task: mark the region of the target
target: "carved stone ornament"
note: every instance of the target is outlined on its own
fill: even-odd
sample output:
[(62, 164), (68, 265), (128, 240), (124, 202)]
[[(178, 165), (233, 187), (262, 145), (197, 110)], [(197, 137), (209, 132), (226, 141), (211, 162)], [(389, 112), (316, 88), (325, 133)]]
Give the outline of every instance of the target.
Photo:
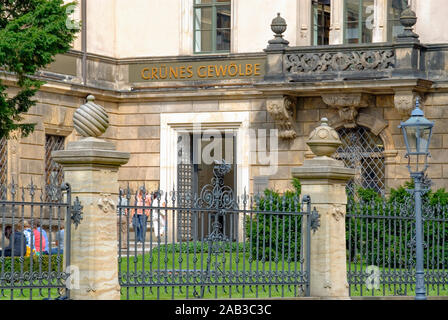
[(345, 218), (345, 213), (341, 205), (333, 205), (331, 212), (332, 217), (337, 221), (341, 221), (340, 220)]
[(332, 156), (337, 149), (342, 143), (337, 132), (333, 128), (328, 125), (328, 118), (321, 118), (321, 125), (314, 129), (310, 134), (307, 144), (315, 155), (319, 157), (325, 156), (329, 157)]
[(369, 50), (367, 51), (361, 51), (339, 52), (333, 53), (329, 52), (321, 53), (291, 53), (285, 55), (284, 64), (284, 68), (287, 73), (296, 74), (327, 72), (362, 71), (383, 71), (393, 69), (395, 64), (395, 55), (393, 50)]
[[(410, 117), (412, 110), (414, 110), (416, 103), (416, 101), (417, 97), (421, 98), (421, 96), (415, 92), (414, 92), (410, 90), (408, 91), (399, 91), (395, 92), (394, 99), (394, 105), (396, 110), (404, 117)], [(419, 100), (422, 101), (422, 99)]]
[(100, 209), (105, 213), (114, 212), (116, 211), (116, 206), (115, 202), (111, 199), (110, 198), (111, 194), (101, 194), (101, 198), (99, 199), (97, 204)]
[(356, 121), (358, 114), (358, 109), (368, 107), (374, 104), (373, 96), (367, 94), (359, 93), (337, 93), (335, 94), (323, 94), (322, 97), (323, 100), (329, 107), (338, 109), (338, 114), (341, 120), (346, 128), (352, 128), (356, 127)]
[(293, 139), (297, 137), (297, 133), (295, 130), (294, 126), (296, 111), (296, 100), (294, 97), (286, 96), (285, 97), (272, 99), (268, 99), (267, 104), (267, 109), (268, 113), (272, 116), (276, 123), (279, 128), (279, 137), (283, 139)]
[(95, 98), (92, 94), (87, 97), (87, 103), (79, 107), (75, 112), (73, 118), (74, 128), (81, 136), (86, 137), (98, 137), (104, 133), (107, 129), (109, 125), (109, 118), (105, 108), (95, 103)]

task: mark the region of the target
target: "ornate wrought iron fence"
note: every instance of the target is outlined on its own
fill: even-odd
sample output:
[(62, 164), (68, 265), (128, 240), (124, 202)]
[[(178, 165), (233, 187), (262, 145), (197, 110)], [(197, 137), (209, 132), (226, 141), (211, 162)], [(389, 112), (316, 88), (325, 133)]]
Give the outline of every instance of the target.
[[(401, 202), (393, 202), (385, 200), (366, 203), (360, 202), (356, 203), (352, 202), (347, 206), (346, 226), (347, 240), (348, 278), (351, 296), (403, 296), (415, 294), (415, 218), (413, 200), (409, 199)], [(424, 207), (423, 217), (424, 221), (425, 275), (426, 290), (428, 296), (448, 296), (448, 205), (439, 204), (431, 204), (427, 203)]]
[[(7, 139), (3, 137), (1, 138), (0, 139), (0, 185), (6, 185), (7, 183), (7, 174), (8, 160)], [(6, 198), (6, 194), (5, 190), (0, 189), (0, 199), (4, 199)]]
[[(290, 197), (235, 196), (232, 189), (223, 184), (224, 176), (231, 169), (227, 163), (214, 166), (214, 177), (211, 183), (203, 188), (199, 195), (178, 192), (164, 193), (159, 191), (152, 193), (146, 192), (144, 187), (133, 193), (129, 188), (120, 191), (118, 210), (119, 216), (119, 224), (125, 224), (124, 233), (119, 234), (119, 281), (124, 299), (227, 298), (233, 297), (246, 298), (309, 295), (309, 257), (310, 231), (317, 228), (318, 213), (311, 209), (311, 199), (306, 196), (300, 201), (298, 196)], [(179, 212), (187, 209), (192, 214), (189, 223), (195, 224), (193, 240), (187, 241), (177, 237)], [(189, 202), (191, 207), (178, 206)]]
[(39, 189), (32, 181), (27, 187), (20, 187), (13, 182), (8, 186), (0, 185), (1, 189), (8, 195), (7, 199), (0, 199), (0, 250), (0, 299), (64, 299), (69, 298), (69, 291), (66, 285), (70, 275), (67, 268), (70, 264), (70, 241), (64, 241), (70, 238), (70, 226), (71, 220), (79, 220), (80, 204), (77, 198), (72, 207), (71, 202), (71, 190), (68, 184), (60, 186), (48, 185)]

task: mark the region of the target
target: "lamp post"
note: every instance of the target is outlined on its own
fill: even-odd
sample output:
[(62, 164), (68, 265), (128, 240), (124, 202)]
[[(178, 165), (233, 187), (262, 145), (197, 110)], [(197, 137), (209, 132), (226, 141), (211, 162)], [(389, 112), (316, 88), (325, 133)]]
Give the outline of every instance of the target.
[(426, 119), (423, 112), (420, 108), (420, 102), (418, 97), (415, 108), (412, 112), (411, 116), (407, 121), (403, 122), (399, 126), (402, 130), (406, 146), (407, 152), (405, 156), (408, 160), (408, 169), (415, 186), (414, 190), (415, 206), (416, 253), (416, 300), (426, 300), (426, 295), (423, 260), (424, 260), (423, 249), (423, 234), (422, 211), (422, 194), (424, 190), (422, 187), (422, 182), (424, 177), (424, 173), (428, 167), (427, 159), (430, 154), (428, 150), (433, 129), (434, 123)]

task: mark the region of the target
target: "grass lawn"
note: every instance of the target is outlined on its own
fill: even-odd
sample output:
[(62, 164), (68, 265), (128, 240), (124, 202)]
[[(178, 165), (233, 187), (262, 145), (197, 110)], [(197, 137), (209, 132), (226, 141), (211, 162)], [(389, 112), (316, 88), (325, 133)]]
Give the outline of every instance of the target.
[[(123, 257), (120, 266), (122, 274), (130, 273), (129, 283), (130, 287), (122, 286), (122, 299), (138, 300), (143, 299), (195, 299), (195, 293), (200, 295), (203, 290), (203, 298), (256, 298), (279, 297), (294, 297), (298, 295), (300, 288), (296, 285), (262, 285), (258, 283), (274, 283), (285, 280), (289, 273), (293, 278), (295, 273), (300, 272), (300, 262), (276, 261), (251, 261), (248, 254), (233, 252), (224, 254), (224, 260), (222, 254), (217, 256), (212, 254), (210, 258), (210, 269), (211, 273), (222, 271), (233, 278), (234, 283), (239, 275), (239, 286), (230, 284), (217, 286), (213, 285), (204, 287), (198, 286), (166, 286), (162, 283), (171, 283), (177, 284), (181, 281), (186, 281), (187, 269), (191, 284), (194, 280), (195, 271), (197, 276), (196, 280), (200, 282), (200, 278), (207, 269), (208, 252), (201, 255), (200, 251), (196, 254), (158, 252), (154, 250), (152, 254), (139, 255), (135, 257)], [(145, 271), (154, 273), (153, 283), (161, 283), (160, 287), (156, 286), (152, 288), (132, 287), (132, 284), (141, 282), (141, 275)], [(243, 286), (241, 277), (243, 273), (249, 274), (252, 281), (252, 286), (247, 283)], [(220, 275), (212, 275), (210, 282), (219, 282), (224, 281)], [(184, 270), (182, 279), (172, 273), (172, 270)]]
[[(212, 275), (207, 286), (196, 285), (201, 281), (200, 277), (206, 274), (208, 253), (198, 251), (190, 253), (167, 252), (154, 250), (149, 254), (126, 257), (122, 256), (119, 266), (123, 278), (129, 271), (129, 278), (121, 289), (121, 299), (126, 300), (177, 299), (197, 299), (196, 296), (201, 295), (205, 299), (250, 298), (292, 298), (302, 294), (302, 286), (286, 284), (279, 285), (275, 282), (287, 281), (289, 275), (290, 281), (294, 283), (300, 271), (300, 262), (279, 260), (267, 261), (252, 261), (247, 253), (235, 252), (216, 255), (211, 255), (209, 267)], [(364, 282), (366, 278), (365, 266), (353, 263), (346, 268), (359, 274), (362, 269), (365, 276), (359, 281), (364, 284), (350, 285), (350, 296), (415, 296), (414, 284), (398, 284), (405, 280), (400, 269), (384, 269), (385, 273), (391, 276), (388, 281), (395, 280), (395, 284), (381, 284), (378, 290), (369, 290)], [(11, 289), (0, 290), (0, 300), (11, 300), (11, 293), (14, 300), (40, 300), (46, 298), (55, 298), (59, 297), (58, 289)], [(447, 278), (440, 277), (441, 285), (427, 285), (427, 296), (448, 296), (448, 282), (443, 283)], [(220, 272), (232, 277), (232, 281), (239, 285), (222, 284), (216, 285), (212, 283), (224, 280)], [(173, 285), (181, 282), (186, 283), (188, 269), (189, 284), (181, 287)], [(430, 277), (434, 280), (438, 270), (431, 270)], [(154, 287), (145, 287), (141, 284), (150, 282), (154, 283)], [(183, 276), (172, 272), (172, 270), (183, 270)], [(146, 275), (142, 281), (142, 272)], [(259, 283), (268, 283), (263, 286)]]
[[(179, 277), (174, 276), (174, 281), (169, 273), (168, 279), (163, 278), (167, 271), (180, 269), (201, 271), (201, 266), (206, 270), (207, 260), (207, 253), (204, 253), (202, 263), (199, 255), (160, 252), (160, 253), (141, 255), (136, 257), (122, 258), (120, 265), (123, 274), (129, 270), (131, 277), (128, 282), (132, 284), (141, 282), (141, 271), (152, 272), (157, 276), (157, 271), (161, 271), (160, 278), (153, 279), (153, 283), (162, 283), (160, 287), (144, 288), (136, 286), (132, 287), (122, 286), (122, 299), (138, 300), (145, 299), (195, 299), (194, 293), (201, 293), (202, 286), (185, 286), (181, 288), (172, 286), (164, 286), (163, 283), (179, 283)], [(221, 254), (218, 258), (212, 255), (211, 271), (216, 271), (218, 266), (220, 271), (236, 273), (249, 272), (254, 280), (257, 272), (280, 274), (300, 271), (300, 263), (279, 261), (273, 262), (250, 261), (247, 254), (233, 252), (232, 254), (226, 252), (224, 262)], [(238, 298), (274, 298), (281, 297), (290, 298), (298, 296), (301, 288), (293, 285), (255, 285), (223, 286), (206, 286), (203, 297), (207, 299)], [(414, 284), (381, 284), (378, 290), (369, 290), (366, 284), (350, 285), (350, 295), (354, 297), (359, 296), (415, 296), (415, 288)], [(427, 285), (427, 296), (448, 296), (448, 282), (444, 285)], [(361, 271), (360, 265), (350, 264), (351, 271)], [(257, 279), (267, 282), (271, 280), (265, 276), (260, 275)], [(400, 269), (390, 270), (386, 268), (386, 272), (391, 273), (401, 271)], [(190, 277), (194, 273), (190, 270)], [(213, 279), (220, 281), (219, 277)], [(361, 270), (365, 270), (365, 265)]]

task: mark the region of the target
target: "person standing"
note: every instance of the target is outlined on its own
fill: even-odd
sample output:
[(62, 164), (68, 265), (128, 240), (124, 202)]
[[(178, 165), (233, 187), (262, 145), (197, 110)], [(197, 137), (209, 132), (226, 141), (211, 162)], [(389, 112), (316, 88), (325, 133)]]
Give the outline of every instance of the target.
[(5, 237), (9, 240), (9, 244), (2, 250), (0, 250), (0, 256), (9, 257), (14, 256), (21, 257), (25, 256), (26, 252), (26, 240), (25, 235), (21, 232), (17, 230), (13, 231), (11, 226), (5, 226)]
[(60, 230), (57, 231), (55, 235), (56, 239), (55, 240), (56, 247), (51, 249), (51, 254), (63, 254), (64, 248), (64, 239), (65, 235), (64, 226), (62, 225), (60, 229)]
[(48, 251), (44, 251), (47, 246), (47, 244), (43, 231), (45, 232), (37, 223), (36, 225), (33, 229), (34, 243), (34, 247), (37, 254), (48, 254)]
[(49, 243), (47, 233), (42, 227), (40, 222), (38, 221), (36, 222), (37, 228), (37, 229), (42, 235), (45, 240), (45, 245), (42, 247), (44, 248), (43, 252), (44, 254), (48, 254), (49, 252)]
[(139, 242), (144, 243), (145, 239), (147, 224), (148, 217), (150, 213), (150, 209), (143, 209), (140, 207), (149, 207), (151, 204), (150, 196), (145, 192), (143, 187), (141, 187), (138, 192), (136, 201), (136, 205), (137, 209), (132, 209), (132, 222), (134, 229), (137, 243)]
[[(120, 198), (119, 196), (119, 206), (117, 206), (117, 215), (118, 231), (117, 238), (121, 240), (121, 246), (122, 249), (127, 249), (128, 233), (128, 209), (123, 209), (119, 207), (124, 206), (128, 206), (128, 200), (125, 196), (121, 196)], [(121, 234), (121, 239), (120, 238), (120, 232)]]
[(32, 239), (32, 233), (31, 226), (29, 221), (25, 220), (23, 223), (23, 232), (25, 236), (26, 240), (26, 256), (29, 256), (34, 248), (34, 239)]

